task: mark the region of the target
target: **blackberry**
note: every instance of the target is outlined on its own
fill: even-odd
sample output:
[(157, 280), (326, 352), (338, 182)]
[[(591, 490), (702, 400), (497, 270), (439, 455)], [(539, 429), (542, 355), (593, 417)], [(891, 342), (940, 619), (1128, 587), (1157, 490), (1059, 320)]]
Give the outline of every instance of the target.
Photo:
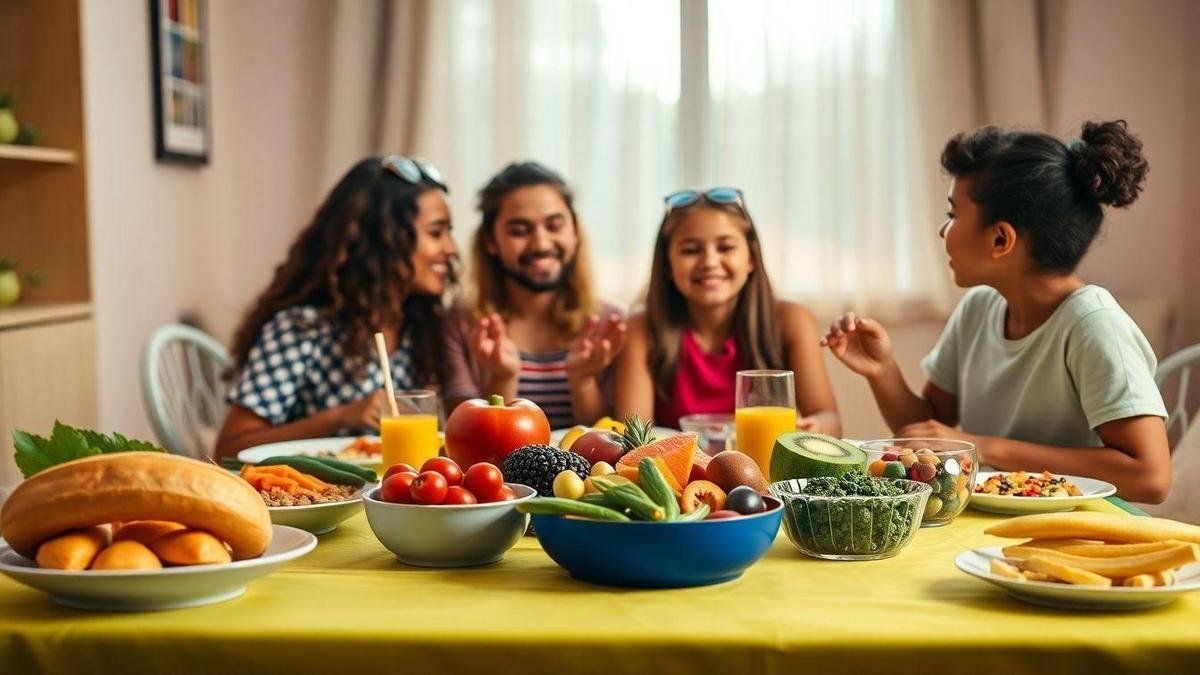
[(502, 472), (506, 481), (523, 484), (536, 490), (541, 497), (553, 497), (553, 480), (563, 470), (572, 470), (582, 478), (587, 477), (591, 468), (588, 461), (578, 453), (562, 450), (548, 445), (532, 444), (521, 447), (510, 454), (503, 462)]

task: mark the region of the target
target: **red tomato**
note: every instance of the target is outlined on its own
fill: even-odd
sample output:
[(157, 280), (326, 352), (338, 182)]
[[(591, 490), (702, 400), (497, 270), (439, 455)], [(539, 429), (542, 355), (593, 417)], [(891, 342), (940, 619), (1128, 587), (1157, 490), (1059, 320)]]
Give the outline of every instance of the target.
[(397, 473), (412, 473), (414, 474), (419, 473), (415, 467), (405, 463), (399, 463), (388, 467), (384, 474), (383, 479), (384, 480)]
[(416, 503), (428, 505), (439, 504), (445, 499), (448, 487), (445, 477), (434, 471), (426, 471), (413, 478), (410, 491), (412, 498)]
[(481, 462), (470, 467), (466, 472), (463, 484), (469, 490), (482, 502), (498, 501), (499, 492), (504, 485), (503, 476), (501, 470), (491, 463)]
[(418, 473), (414, 471), (397, 473), (385, 477), (381, 485), (380, 496), (383, 501), (394, 503), (413, 503), (411, 492), (411, 486)]
[(459, 486), (452, 486), (448, 488), (445, 498), (440, 504), (447, 505), (452, 505), (475, 504), (480, 502), (473, 493), (466, 488)]
[(517, 496), (516, 492), (509, 485), (505, 484), (500, 490), (496, 498), (492, 500), (498, 502), (515, 500)]
[(447, 457), (435, 457), (426, 461), (421, 468), (421, 472), (430, 471), (434, 471), (442, 475), (446, 480), (448, 486), (457, 486), (462, 484), (463, 480), (463, 472), (459, 465), (451, 459)]
[(550, 440), (550, 425), (544, 413), (536, 404), (524, 399), (515, 399), (506, 406), (501, 396), (492, 396), (488, 401), (473, 399), (463, 402), (450, 415), (445, 424), (445, 453), (462, 467), (469, 467), (480, 462), (487, 462), (500, 466), (506, 456), (516, 449), (529, 444), (548, 444)]

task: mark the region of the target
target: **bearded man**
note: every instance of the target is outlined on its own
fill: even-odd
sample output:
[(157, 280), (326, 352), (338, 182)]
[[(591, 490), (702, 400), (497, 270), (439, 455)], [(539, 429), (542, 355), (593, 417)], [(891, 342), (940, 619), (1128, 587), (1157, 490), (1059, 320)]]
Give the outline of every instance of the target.
[(449, 377), (441, 392), (449, 410), (466, 398), (497, 394), (530, 399), (544, 409), (552, 428), (591, 423), (610, 412), (613, 388), (609, 368), (625, 340), (626, 327), (620, 309), (595, 299), (584, 234), (575, 212), (572, 191), (559, 174), (535, 162), (512, 163), (491, 179), (478, 195), (482, 222), (473, 237), (469, 296), (452, 309), (448, 332)]

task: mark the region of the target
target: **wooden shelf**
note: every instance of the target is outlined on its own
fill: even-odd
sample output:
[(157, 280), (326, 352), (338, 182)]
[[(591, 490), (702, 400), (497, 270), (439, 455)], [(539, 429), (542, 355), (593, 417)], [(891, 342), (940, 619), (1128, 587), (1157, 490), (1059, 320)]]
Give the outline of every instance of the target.
[(0, 144), (0, 159), (31, 161), (52, 163), (73, 164), (77, 161), (77, 154), (73, 151), (64, 149), (43, 147)]
[(19, 303), (4, 309), (0, 309), (0, 329), (6, 329), (23, 326), (62, 322), (90, 317), (92, 313), (92, 303)]

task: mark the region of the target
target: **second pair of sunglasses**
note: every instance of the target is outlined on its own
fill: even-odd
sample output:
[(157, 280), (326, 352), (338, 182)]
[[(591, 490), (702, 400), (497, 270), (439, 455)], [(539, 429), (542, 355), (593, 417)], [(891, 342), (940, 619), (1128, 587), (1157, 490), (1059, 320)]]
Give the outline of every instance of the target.
[(688, 207), (703, 199), (713, 204), (724, 205), (735, 205), (747, 216), (743, 193), (740, 189), (732, 187), (714, 187), (702, 191), (690, 189), (677, 191), (669, 194), (664, 198), (668, 212)]
[(416, 184), (421, 182), (422, 177), (437, 185), (443, 189), (447, 189), (440, 171), (426, 160), (398, 155), (390, 155), (381, 160), (383, 167), (409, 183)]

